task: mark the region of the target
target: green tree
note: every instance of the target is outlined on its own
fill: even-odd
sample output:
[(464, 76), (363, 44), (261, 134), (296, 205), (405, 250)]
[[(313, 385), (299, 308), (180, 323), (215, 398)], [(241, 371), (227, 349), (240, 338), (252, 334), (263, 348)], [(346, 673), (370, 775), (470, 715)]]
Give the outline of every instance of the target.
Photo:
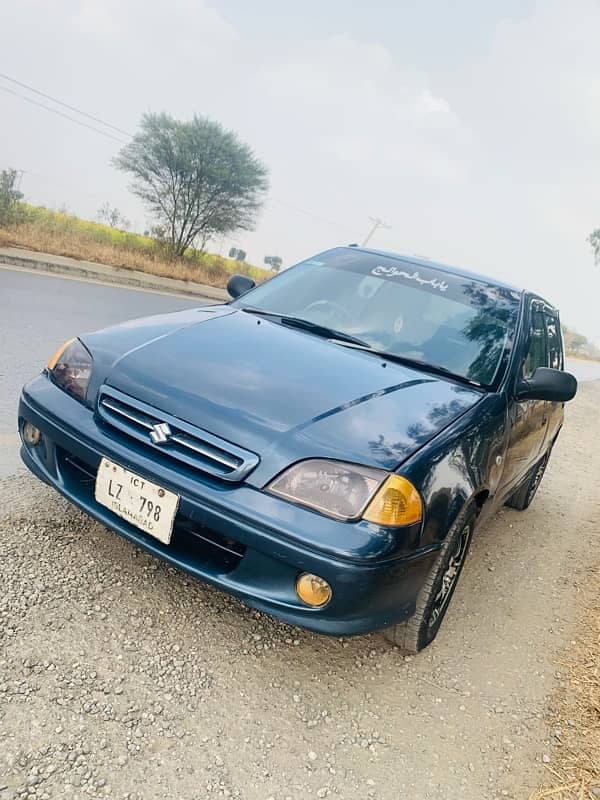
[(580, 334), (573, 332), (570, 337), (568, 343), (568, 352), (571, 352), (575, 354), (579, 353), (581, 349), (588, 345), (588, 341), (586, 337)]
[(265, 256), (264, 263), (268, 265), (274, 272), (279, 272), (281, 268), (283, 261), (281, 257), (277, 256)]
[(232, 132), (226, 130), (218, 123), (196, 115), (189, 121), (179, 121), (166, 114), (147, 113), (142, 118), (139, 131), (114, 159), (114, 166), (134, 177), (130, 188), (142, 201), (155, 218), (157, 225), (165, 229), (165, 238), (174, 257), (183, 255), (188, 247), (196, 246), (203, 250), (209, 238), (215, 235), (229, 234), (239, 229), (252, 230), (268, 186), (268, 172), (249, 147)]
[(0, 225), (8, 225), (15, 221), (17, 212), (18, 203), (23, 198), (23, 194), (19, 191), (18, 187), (20, 172), (14, 169), (5, 169), (0, 172)]
[(589, 236), (587, 240), (590, 244), (593, 251), (596, 264), (600, 264), (600, 228), (593, 231)]
[(228, 256), (229, 258), (240, 262), (245, 261), (246, 257), (246, 251), (241, 249), (232, 247), (229, 251)]

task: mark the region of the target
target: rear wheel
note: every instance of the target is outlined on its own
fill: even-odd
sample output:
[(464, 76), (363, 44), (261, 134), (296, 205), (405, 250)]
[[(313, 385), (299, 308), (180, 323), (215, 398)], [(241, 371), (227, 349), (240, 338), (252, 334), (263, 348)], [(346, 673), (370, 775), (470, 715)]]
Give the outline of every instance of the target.
[(466, 559), (473, 532), (476, 516), (475, 511), (471, 509), (461, 515), (451, 528), (444, 542), (437, 560), (432, 567), (417, 598), (415, 614), (409, 619), (384, 630), (385, 637), (404, 652), (413, 654), (418, 652), (431, 643), (437, 634), (447, 610)]
[(517, 510), (524, 510), (528, 508), (533, 500), (541, 482), (547, 465), (549, 460), (549, 453), (546, 453), (530, 471), (523, 483), (510, 497), (506, 503), (510, 507), (514, 508)]

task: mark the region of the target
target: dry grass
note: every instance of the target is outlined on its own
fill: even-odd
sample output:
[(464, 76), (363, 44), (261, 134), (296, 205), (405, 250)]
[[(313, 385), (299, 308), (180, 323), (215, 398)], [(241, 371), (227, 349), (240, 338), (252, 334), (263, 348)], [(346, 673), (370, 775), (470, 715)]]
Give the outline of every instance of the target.
[(600, 597), (598, 591), (600, 584), (600, 565), (590, 569), (586, 595), (583, 601), (582, 616), (578, 634), (561, 661), (562, 669), (566, 684), (554, 699), (551, 710), (554, 728), (560, 728), (560, 740), (555, 753), (557, 766), (553, 768), (547, 767), (550, 774), (549, 785), (539, 788), (530, 796), (530, 800), (542, 800), (549, 797), (558, 800), (598, 800), (600, 796)]
[(233, 272), (242, 272), (250, 275), (257, 281), (264, 280), (271, 273), (242, 262), (238, 262), (216, 255), (191, 251), (186, 257), (175, 260), (169, 259), (161, 246), (148, 237), (117, 230), (55, 211), (24, 205), (21, 223), (0, 228), (0, 246), (16, 246), (36, 251), (104, 264), (125, 269), (137, 270), (160, 276), (224, 287)]

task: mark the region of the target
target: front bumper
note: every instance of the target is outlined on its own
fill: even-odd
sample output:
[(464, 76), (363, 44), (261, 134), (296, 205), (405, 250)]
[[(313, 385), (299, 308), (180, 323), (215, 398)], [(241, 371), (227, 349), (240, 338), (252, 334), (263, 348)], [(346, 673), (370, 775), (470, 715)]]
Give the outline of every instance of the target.
[[(90, 409), (69, 396), (41, 375), (24, 388), (19, 405), (19, 432), (27, 420), (43, 431), (43, 443), (31, 448), (22, 438), (22, 459), (31, 471), (88, 514), (142, 548), (197, 577), (241, 598), (246, 604), (290, 622), (325, 634), (357, 634), (392, 625), (414, 613), (416, 595), (435, 556), (435, 549), (417, 550), (398, 557), (389, 553), (389, 534), (365, 523), (342, 523), (296, 506), (244, 484), (227, 484), (197, 473), (193, 475), (171, 463), (162, 463), (142, 446), (105, 428)], [(94, 501), (94, 478), (102, 455), (180, 495), (181, 499), (171, 543), (166, 546)], [(312, 572), (325, 578), (333, 587), (333, 599), (323, 608), (311, 608), (303, 604), (295, 593), (295, 581), (301, 572)], [(414, 532), (407, 531), (407, 539), (414, 541)]]

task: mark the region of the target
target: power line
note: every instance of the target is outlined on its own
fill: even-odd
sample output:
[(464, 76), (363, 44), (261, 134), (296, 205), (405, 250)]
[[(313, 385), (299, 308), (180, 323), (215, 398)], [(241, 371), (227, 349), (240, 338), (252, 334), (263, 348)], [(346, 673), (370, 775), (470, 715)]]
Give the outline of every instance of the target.
[(329, 225), (337, 227), (353, 234), (356, 232), (349, 227), (341, 223), (336, 222), (320, 216), (314, 213), (296, 206), (280, 199), (279, 198), (271, 197), (271, 201), (295, 211), (301, 213), (314, 219), (325, 223)]
[(120, 143), (121, 144), (127, 144), (128, 142), (115, 136), (108, 132), (102, 130), (80, 120), (78, 120), (60, 111), (19, 93), (5, 86), (0, 85), (0, 89), (7, 93), (48, 111), (79, 125)]
[(118, 127), (84, 111), (76, 107), (66, 103), (10, 76), (0, 72), (0, 77), (40, 96), (91, 120), (113, 130), (118, 133), (122, 134), (129, 138), (133, 138), (132, 134)]
[[(65, 102), (60, 100), (10, 76), (0, 72), (0, 78), (7, 80), (71, 111), (128, 137), (133, 138), (132, 134), (118, 127)], [(113, 140), (121, 144), (128, 144), (124, 140), (108, 132), (98, 128), (61, 111), (20, 93), (0, 84), (0, 89), (9, 94), (72, 122)], [(354, 235), (355, 231), (346, 225), (320, 216), (312, 212), (271, 196), (270, 201), (316, 220), (346, 231)], [(380, 220), (371, 219), (376, 223), (363, 244), (367, 243), (378, 227), (391, 227)]]

